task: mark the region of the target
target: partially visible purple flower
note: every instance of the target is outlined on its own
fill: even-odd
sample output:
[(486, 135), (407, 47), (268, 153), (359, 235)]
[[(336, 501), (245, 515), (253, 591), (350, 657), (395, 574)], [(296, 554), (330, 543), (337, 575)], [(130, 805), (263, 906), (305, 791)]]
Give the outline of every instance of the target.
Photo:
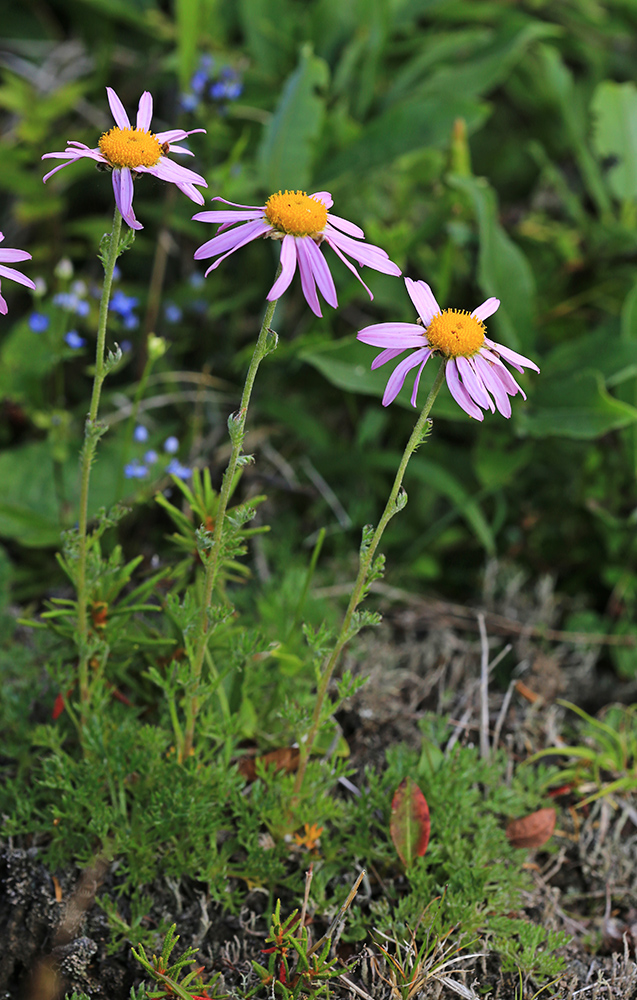
[(46, 331), (49, 327), (50, 321), (49, 317), (43, 313), (33, 312), (29, 317), (28, 322), (30, 329), (35, 333), (39, 334)]
[(284, 191), (271, 195), (264, 206), (237, 205), (219, 197), (213, 198), (233, 207), (229, 210), (204, 211), (193, 216), (194, 220), (221, 224), (217, 234), (197, 249), (194, 259), (219, 258), (206, 270), (206, 275), (237, 249), (258, 238), (267, 237), (281, 241), (281, 273), (267, 295), (270, 302), (278, 299), (289, 286), (298, 265), (303, 293), (312, 311), (318, 316), (322, 316), (316, 287), (330, 306), (337, 307), (338, 303), (333, 279), (319, 246), (326, 242), (361, 283), (372, 299), (372, 294), (346, 255), (353, 257), (358, 263), (397, 277), (401, 272), (382, 248), (364, 242), (364, 232), (358, 226), (329, 212), (334, 201), (328, 191), (318, 192), (308, 196), (304, 191)]
[(179, 442), (176, 436), (169, 436), (165, 441), (163, 447), (165, 452), (172, 455), (176, 454), (179, 448)]
[(430, 288), (425, 282), (404, 278), (408, 293), (422, 321), (422, 325), (398, 322), (383, 323), (365, 327), (356, 337), (364, 343), (384, 348), (371, 364), (374, 369), (396, 358), (410, 348), (412, 352), (398, 364), (389, 378), (382, 401), (384, 406), (389, 405), (399, 393), (409, 372), (418, 367), (410, 403), (415, 407), (420, 377), (429, 358), (435, 353), (445, 358), (445, 374), (448, 387), (454, 399), (470, 416), (483, 421), (482, 409), (498, 410), (505, 417), (511, 417), (510, 397), (519, 393), (526, 399), (524, 392), (504, 365), (503, 360), (522, 373), (525, 367), (539, 372), (539, 368), (527, 358), (487, 338), (484, 320), (497, 311), (500, 301), (492, 296), (470, 313), (449, 309), (441, 310)]
[(167, 465), (166, 470), (168, 473), (184, 480), (190, 478), (192, 474), (192, 469), (184, 466), (180, 463), (178, 459), (174, 458)]
[(143, 443), (148, 440), (149, 434), (147, 428), (143, 425), (140, 424), (135, 427), (133, 434), (133, 440), (138, 443)]
[[(14, 263), (32, 259), (30, 254), (23, 250), (8, 248), (0, 248), (0, 278), (5, 278), (13, 280), (35, 291), (35, 282), (14, 268), (5, 266), (8, 263)], [(8, 311), (8, 306), (0, 291), (0, 314), (6, 315)], [(4, 240), (3, 232), (0, 232), (0, 243)]]
[(72, 349), (77, 350), (84, 346), (86, 342), (85, 338), (81, 337), (76, 330), (71, 330), (64, 335), (64, 339), (67, 345)]
[[(107, 86), (108, 100), (116, 125), (102, 135), (97, 148), (91, 148), (80, 142), (69, 140), (65, 151), (43, 154), (42, 159), (55, 158), (74, 162), (82, 158), (89, 158), (112, 170), (112, 182), (116, 205), (122, 217), (131, 228), (139, 230), (144, 227), (136, 220), (133, 210), (133, 179), (140, 174), (147, 173), (177, 186), (179, 190), (196, 203), (203, 204), (204, 198), (196, 186), (208, 187), (203, 177), (168, 158), (168, 152), (193, 154), (178, 144), (195, 132), (206, 132), (202, 129), (191, 130), (175, 129), (153, 134), (150, 129), (154, 100), (147, 90), (140, 97), (135, 128), (131, 125), (127, 114), (115, 91)], [(69, 165), (68, 161), (56, 167), (44, 176), (44, 182), (58, 171)]]

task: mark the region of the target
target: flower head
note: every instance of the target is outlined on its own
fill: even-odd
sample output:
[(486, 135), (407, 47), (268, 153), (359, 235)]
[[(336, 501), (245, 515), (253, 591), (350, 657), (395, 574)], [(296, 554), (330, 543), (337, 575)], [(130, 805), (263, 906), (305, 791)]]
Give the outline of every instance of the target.
[(383, 398), (383, 405), (388, 406), (399, 393), (409, 371), (419, 365), (410, 402), (415, 408), (420, 377), (427, 361), (435, 353), (446, 359), (445, 370), (446, 381), (452, 396), (465, 412), (476, 419), (483, 420), (482, 409), (498, 410), (507, 419), (511, 414), (510, 396), (520, 393), (526, 399), (524, 392), (504, 365), (503, 360), (522, 373), (525, 366), (539, 372), (539, 368), (530, 360), (487, 338), (484, 321), (496, 312), (501, 302), (496, 297), (489, 298), (471, 313), (451, 309), (441, 310), (429, 286), (425, 282), (404, 278), (408, 292), (423, 324), (397, 323), (384, 323), (366, 327), (356, 337), (364, 343), (384, 348), (371, 364), (374, 369), (397, 357), (409, 348), (415, 349), (398, 364), (389, 378)]
[(353, 257), (360, 264), (397, 277), (401, 272), (381, 248), (364, 242), (364, 232), (356, 225), (329, 212), (333, 201), (328, 191), (308, 195), (303, 191), (284, 191), (271, 195), (264, 206), (237, 205), (220, 198), (212, 199), (232, 206), (231, 210), (215, 210), (198, 213), (193, 218), (198, 221), (221, 224), (217, 234), (195, 251), (195, 259), (218, 257), (207, 270), (206, 275), (237, 249), (262, 236), (281, 241), (281, 273), (267, 295), (270, 302), (278, 299), (289, 286), (298, 264), (303, 292), (309, 306), (317, 316), (322, 316), (316, 287), (330, 306), (336, 307), (338, 303), (333, 279), (319, 247), (325, 241), (355, 275), (373, 299), (373, 295), (345, 254)]
[[(35, 291), (35, 284), (33, 280), (27, 277), (14, 268), (5, 266), (8, 263), (14, 263), (31, 259), (31, 254), (23, 250), (7, 248), (0, 248), (0, 278), (4, 277), (18, 282)], [(8, 311), (8, 306), (0, 291), (0, 314), (6, 315)], [(0, 231), (0, 243), (4, 238), (3, 233)]]
[[(193, 201), (203, 205), (203, 196), (195, 185), (208, 187), (204, 178), (168, 158), (169, 152), (193, 155), (189, 150), (177, 144), (195, 132), (206, 132), (202, 129), (191, 130), (175, 129), (155, 134), (150, 131), (153, 103), (152, 95), (146, 91), (140, 97), (135, 128), (131, 125), (128, 116), (118, 96), (112, 88), (107, 87), (108, 100), (116, 125), (102, 135), (97, 148), (91, 148), (82, 143), (70, 140), (65, 151), (44, 154), (41, 158), (57, 158), (73, 162), (82, 158), (89, 158), (111, 170), (114, 195), (117, 207), (124, 220), (132, 229), (143, 229), (142, 225), (136, 220), (132, 207), (133, 191), (133, 180), (138, 174), (147, 173), (174, 184)], [(65, 162), (45, 175), (44, 181), (69, 164)]]

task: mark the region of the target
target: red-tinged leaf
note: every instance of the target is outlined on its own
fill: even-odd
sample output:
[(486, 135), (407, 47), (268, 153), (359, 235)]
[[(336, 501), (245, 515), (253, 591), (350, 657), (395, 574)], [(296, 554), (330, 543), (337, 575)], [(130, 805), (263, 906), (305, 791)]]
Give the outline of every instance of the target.
[(554, 831), (556, 820), (556, 810), (551, 807), (546, 807), (519, 819), (511, 821), (506, 827), (506, 835), (513, 848), (527, 848), (540, 847), (549, 840)]
[(428, 845), (430, 833), (430, 820), (428, 804), (421, 790), (408, 776), (400, 784), (393, 797), (390, 824), (390, 835), (399, 856), (406, 867), (410, 866), (416, 858), (425, 854)]
[[(59, 693), (56, 697), (51, 715), (52, 720), (56, 721), (65, 709), (65, 700), (63, 694)], [(66, 693), (66, 698), (70, 697), (73, 689), (71, 688)]]
[(298, 748), (285, 747), (277, 749), (257, 758), (243, 757), (238, 764), (238, 770), (245, 778), (247, 782), (253, 782), (256, 778), (257, 773), (256, 768), (257, 761), (262, 761), (266, 769), (273, 767), (276, 771), (283, 770), (287, 773), (295, 772), (298, 768), (300, 753)]

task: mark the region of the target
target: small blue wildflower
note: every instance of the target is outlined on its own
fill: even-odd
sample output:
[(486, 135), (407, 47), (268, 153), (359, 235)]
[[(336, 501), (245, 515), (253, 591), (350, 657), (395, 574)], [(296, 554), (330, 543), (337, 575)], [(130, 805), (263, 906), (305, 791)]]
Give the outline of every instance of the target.
[(206, 85), (208, 78), (208, 74), (205, 70), (199, 69), (192, 75), (190, 86), (195, 95), (200, 95), (203, 91)]
[(175, 455), (179, 448), (179, 442), (177, 436), (169, 436), (165, 441), (163, 446), (164, 450), (167, 454)]
[(199, 271), (193, 271), (189, 278), (189, 283), (192, 288), (197, 289), (201, 288), (205, 283), (205, 279), (204, 274)]
[(85, 345), (86, 340), (78, 334), (76, 330), (72, 330), (64, 335), (64, 339), (69, 347), (75, 350), (79, 349)]
[(198, 97), (192, 93), (185, 93), (180, 96), (180, 104), (183, 111), (188, 112), (194, 111), (198, 106), (200, 102)]
[(134, 430), (133, 435), (133, 439), (135, 442), (142, 443), (147, 442), (149, 435), (148, 431), (146, 427), (142, 425), (137, 425)]
[(164, 309), (165, 318), (168, 323), (178, 323), (182, 318), (182, 309), (175, 303), (170, 302), (165, 304)]
[(36, 312), (33, 312), (29, 317), (28, 323), (31, 330), (35, 333), (41, 333), (47, 330), (50, 322), (49, 317), (44, 314)]
[(139, 325), (139, 318), (132, 313), (123, 317), (123, 323), (124, 329), (129, 330), (136, 329)]
[(124, 355), (132, 351), (133, 345), (131, 341), (127, 339), (125, 339), (120, 342), (120, 347)]
[(76, 299), (74, 312), (81, 317), (87, 317), (90, 311), (90, 306), (89, 302), (84, 299)]
[(144, 458), (144, 462), (149, 465), (155, 464), (158, 459), (158, 455), (156, 451), (151, 449), (145, 453)]
[(148, 472), (147, 468), (137, 460), (133, 460), (124, 467), (124, 474), (125, 478), (134, 479), (140, 479), (145, 478)]
[(223, 100), (226, 96), (226, 84), (220, 80), (214, 82), (211, 86), (209, 90), (209, 95), (212, 99), (217, 100)]
[(131, 313), (134, 308), (138, 305), (138, 298), (126, 295), (122, 290), (118, 289), (114, 293), (111, 298), (109, 308), (120, 316), (126, 316)]
[(120, 265), (115, 264), (113, 268), (112, 277), (114, 282), (121, 279), (121, 270), (119, 266)]
[(184, 466), (180, 463), (178, 459), (174, 458), (167, 464), (166, 471), (170, 474), (182, 479), (187, 479), (191, 477), (192, 473), (192, 469)]

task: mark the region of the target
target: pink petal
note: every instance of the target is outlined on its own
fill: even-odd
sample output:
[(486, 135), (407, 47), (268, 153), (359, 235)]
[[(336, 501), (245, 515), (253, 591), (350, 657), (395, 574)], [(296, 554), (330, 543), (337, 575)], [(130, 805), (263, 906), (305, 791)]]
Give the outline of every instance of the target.
[(322, 315), (316, 289), (312, 260), (309, 254), (307, 246), (307, 239), (302, 237), (295, 238), (297, 256), (302, 289), (307, 302), (313, 312), (320, 318)]
[(140, 173), (148, 173), (158, 178), (158, 179), (177, 184), (196, 184), (207, 188), (207, 183), (203, 177), (191, 170), (162, 156), (157, 164), (151, 167), (140, 167), (135, 170)]
[(396, 276), (401, 274), (400, 269), (394, 263), (390, 261), (385, 251), (375, 245), (356, 241), (350, 237), (336, 231), (329, 233), (329, 240), (332, 245), (338, 245), (342, 251), (356, 259), (361, 266), (368, 266), (378, 271)]
[(255, 209), (251, 211), (244, 210), (240, 211), (211, 210), (199, 213), (192, 217), (194, 220), (213, 224), (220, 223), (231, 224), (236, 222), (257, 220), (256, 219), (263, 218), (263, 209)]
[(8, 313), (8, 306), (4, 297), (0, 293), (0, 314), (5, 315)]
[(510, 417), (511, 413), (511, 408), (507, 393), (507, 389), (498, 378), (491, 375), (495, 367), (478, 354), (473, 360), (483, 382), (492, 394), (495, 400), (498, 411), (505, 417)]
[(305, 238), (303, 242), (311, 264), (313, 274), (320, 292), (327, 303), (334, 308), (338, 308), (338, 303), (336, 291), (331, 273), (320, 249), (314, 241), (310, 238)]
[(129, 227), (140, 231), (143, 227), (136, 219), (132, 208), (133, 190), (133, 182), (130, 169), (126, 167), (112, 170), (112, 182), (116, 205), (122, 217)]
[(390, 348), (382, 351), (371, 363), (371, 370), (374, 370), (391, 360), (401, 355), (404, 350), (403, 348), (393, 349)]
[(422, 350), (413, 352), (396, 367), (390, 376), (386, 386), (381, 405), (386, 406), (393, 402), (396, 397), (401, 390), (408, 372), (415, 367), (428, 358), (431, 352), (429, 348), (425, 348)]
[(484, 339), (488, 347), (491, 347), (508, 362), (514, 365), (519, 371), (525, 367), (530, 368), (539, 373), (540, 369), (536, 364), (529, 359), (506, 347), (494, 342)]
[(409, 295), (425, 327), (429, 326), (434, 316), (442, 312), (429, 285), (422, 281), (415, 281), (405, 276), (405, 284)]
[(473, 369), (469, 360), (463, 356), (456, 358), (456, 365), (464, 386), (474, 401), (480, 406), (485, 409), (490, 409), (493, 413), (493, 404), (481, 380)]
[(220, 196), (216, 196), (211, 199), (213, 201), (220, 201), (226, 204), (236, 208), (250, 209), (254, 210), (260, 207), (262, 212), (266, 211), (264, 206), (245, 205), (228, 201)]
[(35, 283), (29, 278), (15, 269), (0, 265), (0, 274), (1, 276), (15, 281), (23, 285), (32, 289), (35, 289)]
[(121, 129), (130, 129), (131, 125), (127, 114), (120, 99), (112, 88), (107, 87), (108, 102), (116, 124)]
[(136, 123), (137, 128), (145, 131), (149, 131), (153, 110), (153, 98), (149, 91), (144, 91), (140, 98), (138, 108)]
[[(0, 261), (4, 263), (12, 263), (31, 259), (32, 255), (25, 251), (17, 249), (7, 248), (0, 248)], [(0, 241), (2, 238), (2, 234), (0, 234)]]
[(365, 328), (358, 332), (357, 339), (372, 346), (381, 347), (399, 348), (403, 350), (407, 348), (428, 346), (423, 329), (416, 324), (393, 322), (375, 324)]
[(485, 418), (482, 412), (471, 399), (467, 391), (460, 381), (454, 358), (447, 361), (445, 368), (445, 374), (448, 387), (452, 396), (461, 408), (471, 416), (481, 421)]
[(254, 221), (245, 223), (231, 230), (217, 235), (202, 245), (195, 251), (194, 259), (199, 260), (226, 253), (227, 251), (232, 252), (252, 240), (264, 235), (269, 229), (260, 221)]
[(280, 261), (282, 269), (281, 273), (274, 283), (267, 296), (269, 301), (275, 301), (286, 291), (290, 284), (296, 269), (297, 261), (297, 251), (294, 237), (286, 235), (281, 244), (281, 248)]
[(197, 204), (204, 204), (204, 195), (196, 188), (190, 184), (176, 184), (178, 189)]
[(364, 231), (359, 227), (353, 223), (338, 216), (333, 214), (330, 211), (326, 228), (334, 226), (339, 230), (353, 237), (364, 239)]
[(471, 315), (481, 321), (485, 320), (496, 312), (500, 305), (500, 300), (494, 297), (490, 297), (473, 311)]
[(414, 382), (414, 385), (411, 397), (411, 405), (415, 408), (416, 406), (419, 383), (424, 368), (429, 358), (433, 352), (430, 349), (429, 352), (424, 359), (419, 369)]
[(330, 193), (326, 191), (317, 192), (313, 193), (308, 197), (311, 197), (318, 201), (322, 202), (328, 209), (332, 207), (333, 201), (332, 197)]
[(325, 232), (325, 240), (336, 254), (346, 266), (355, 276), (367, 292), (371, 300), (373, 300), (373, 294), (369, 288), (363, 280), (354, 266), (345, 256), (332, 240), (329, 233)]

